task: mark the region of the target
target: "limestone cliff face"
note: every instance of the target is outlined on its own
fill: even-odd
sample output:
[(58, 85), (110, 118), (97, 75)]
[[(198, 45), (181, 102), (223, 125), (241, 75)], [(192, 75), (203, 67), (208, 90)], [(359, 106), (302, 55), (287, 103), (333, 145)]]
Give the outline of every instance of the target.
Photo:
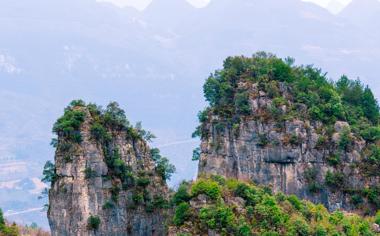
[[(201, 125), (202, 132), (201, 155), (199, 165), (199, 176), (215, 174), (242, 180), (251, 180), (259, 184), (271, 186), (276, 192), (281, 191), (287, 194), (295, 194), (300, 197), (318, 203), (322, 203), (332, 210), (342, 208), (348, 210), (355, 209), (352, 196), (355, 192), (359, 192), (364, 188), (380, 183), (378, 178), (365, 177), (359, 168), (366, 145), (365, 141), (349, 132), (344, 134), (350, 138), (350, 143), (343, 150), (339, 147), (343, 133), (350, 129), (346, 122), (337, 122), (330, 131), (320, 122), (304, 119), (276, 120), (276, 113), (286, 113), (290, 106), (295, 105), (288, 99), (291, 95), (288, 87), (283, 83), (279, 85), (281, 95), (286, 101), (279, 105), (275, 105), (273, 101), (266, 92), (260, 90), (257, 83), (240, 83), (237, 88), (249, 92), (249, 104), (252, 116), (245, 116), (238, 125), (220, 124), (224, 121), (219, 117), (209, 112), (207, 121)], [(306, 111), (306, 106), (298, 104), (298, 118)], [(333, 162), (332, 158), (339, 158), (339, 164)], [(272, 109), (278, 109), (271, 113)]]
[(70, 141), (62, 132), (58, 134), (57, 150), (55, 156), (56, 177), (49, 193), (49, 207), (48, 216), (53, 236), (79, 235), (165, 235), (165, 211), (154, 202), (166, 201), (168, 189), (165, 182), (156, 172), (150, 149), (144, 140), (130, 136), (130, 131), (114, 129), (107, 127), (109, 138), (107, 142), (96, 140), (90, 130), (96, 119), (85, 107), (75, 108), (84, 114), (84, 120), (81, 124), (79, 130), (82, 142), (78, 143)]

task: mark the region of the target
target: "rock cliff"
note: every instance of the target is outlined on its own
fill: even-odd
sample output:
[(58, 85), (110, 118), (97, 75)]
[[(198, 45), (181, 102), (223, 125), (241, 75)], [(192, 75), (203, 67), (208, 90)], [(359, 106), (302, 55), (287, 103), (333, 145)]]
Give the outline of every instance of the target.
[(52, 234), (58, 236), (71, 235), (165, 235), (165, 206), (168, 196), (168, 189), (165, 181), (168, 176), (157, 168), (159, 160), (161, 157), (156, 149), (151, 150), (144, 139), (151, 135), (138, 126), (137, 128), (130, 126), (123, 112), (115, 103), (111, 103), (105, 111), (94, 105), (86, 105), (80, 101), (74, 101), (65, 111), (65, 115), (57, 121), (53, 129), (58, 135), (58, 139), (53, 142), (57, 148), (55, 156), (55, 166), (51, 175), (52, 186), (49, 192), (49, 205), (48, 216), (51, 228)]
[[(199, 115), (201, 123), (196, 132), (201, 138), (199, 169), (199, 176), (214, 174), (242, 180), (249, 180), (262, 185), (271, 186), (276, 192), (281, 191), (287, 194), (293, 194), (316, 203), (322, 203), (331, 210), (341, 209), (350, 210), (359, 209), (366, 214), (380, 207), (378, 194), (379, 184), (378, 164), (379, 160), (377, 138), (378, 132), (377, 119), (372, 123), (359, 108), (345, 101), (344, 94), (339, 92), (338, 84), (328, 81), (319, 70), (308, 67), (293, 67), (271, 55), (256, 55), (251, 58), (236, 57), (227, 59), (223, 70), (218, 71), (208, 79), (204, 87), (206, 97), (211, 106)], [(351, 81), (344, 77), (339, 81), (346, 84), (347, 90), (355, 86), (361, 87), (356, 93), (364, 93), (364, 87), (357, 81)], [(362, 114), (352, 115), (350, 109)], [(374, 100), (377, 111), (378, 107)]]

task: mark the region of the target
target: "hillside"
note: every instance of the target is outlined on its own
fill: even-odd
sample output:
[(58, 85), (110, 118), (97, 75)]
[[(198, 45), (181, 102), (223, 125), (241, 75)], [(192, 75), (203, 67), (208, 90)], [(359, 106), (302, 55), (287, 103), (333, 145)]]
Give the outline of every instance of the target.
[(364, 219), (357, 215), (340, 211), (330, 212), (322, 205), (315, 205), (310, 202), (301, 200), (294, 195), (287, 196), (282, 193), (273, 194), (269, 188), (256, 186), (250, 183), (238, 181), (234, 179), (226, 179), (220, 176), (212, 176), (208, 178), (201, 178), (193, 183), (183, 183), (179, 188), (177, 193), (173, 196), (172, 201), (175, 206), (175, 213), (169, 228), (169, 236), (212, 235), (234, 235), (239, 236), (262, 235), (268, 236), (291, 235), (307, 236), (312, 235), (322, 236), (329, 235), (375, 235), (380, 233), (378, 223), (380, 223), (380, 214), (375, 217)]
[(199, 176), (215, 174), (270, 186), (276, 191), (282, 191), (288, 194), (293, 194), (316, 203), (323, 203), (329, 210), (344, 209), (368, 214), (376, 212), (380, 207), (379, 188), (380, 147), (379, 106), (370, 88), (365, 86), (358, 80), (351, 80), (344, 76), (336, 82), (329, 80), (321, 70), (310, 66), (296, 66), (291, 58), (283, 60), (267, 53), (258, 53), (250, 57), (230, 57), (225, 60), (223, 69), (217, 71), (208, 78), (204, 86), (205, 98), (211, 105), (199, 114), (200, 125), (193, 136), (201, 136), (202, 142), (200, 148), (194, 151), (195, 159), (199, 159)]

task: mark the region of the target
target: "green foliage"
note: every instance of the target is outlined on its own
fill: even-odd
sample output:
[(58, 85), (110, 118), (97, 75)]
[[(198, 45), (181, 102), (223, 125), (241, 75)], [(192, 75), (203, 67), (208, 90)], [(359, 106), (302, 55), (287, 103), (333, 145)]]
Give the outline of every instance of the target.
[[(334, 124), (338, 120), (347, 121), (354, 130), (360, 131), (359, 125), (370, 127), (378, 125), (380, 115), (378, 103), (370, 89), (366, 87), (358, 80), (351, 80), (344, 76), (336, 83), (329, 79), (322, 70), (311, 66), (297, 66), (285, 59), (283, 60), (269, 53), (259, 52), (250, 57), (229, 57), (224, 61), (223, 68), (212, 73), (206, 81), (203, 88), (205, 97), (211, 106), (204, 111), (200, 120), (201, 125), (194, 134), (204, 137), (209, 131), (206, 124), (212, 115), (216, 115), (230, 127), (239, 122), (247, 116), (263, 119), (270, 119), (280, 121), (284, 119), (301, 118), (299, 119), (309, 118), (320, 121), (328, 125)], [(263, 114), (251, 114), (249, 97), (253, 95), (247, 88), (250, 84), (256, 84), (261, 91), (266, 92), (267, 96), (273, 100), (272, 114), (270, 116)], [(289, 89), (290, 93), (284, 94), (279, 88), (284, 85)], [(306, 111), (299, 112), (298, 105), (306, 104)], [(279, 109), (283, 104), (287, 106), (285, 113)], [(368, 138), (373, 140), (374, 136), (370, 135)], [(342, 142), (343, 148), (347, 145)]]
[(334, 167), (338, 166), (341, 162), (340, 156), (337, 154), (333, 154), (331, 155), (327, 158), (327, 162), (330, 166), (334, 166)]
[(138, 178), (137, 178), (136, 182), (137, 186), (144, 188), (148, 186), (150, 183), (150, 179), (145, 177), (140, 177)]
[(2, 227), (3, 228), (5, 225), (5, 221), (2, 210), (0, 207), (0, 231)]
[(106, 201), (102, 207), (102, 209), (106, 210), (109, 209), (113, 209), (115, 207), (115, 203), (112, 201), (108, 201), (110, 200)]
[(234, 232), (235, 231), (235, 227), (236, 217), (233, 212), (231, 208), (228, 207), (221, 204), (214, 207), (210, 207), (202, 208), (200, 211), (199, 216), (201, 223), (207, 226), (208, 228), (213, 229), (218, 229), (222, 232), (228, 233), (230, 234)]
[(352, 144), (353, 140), (351, 136), (351, 130), (348, 128), (344, 128), (340, 134), (340, 137), (338, 145), (340, 149), (340, 150), (347, 151), (347, 150), (350, 146)]
[(201, 154), (201, 150), (199, 147), (193, 150), (192, 161), (199, 161), (200, 159)]
[(344, 177), (343, 173), (339, 172), (334, 172), (328, 171), (325, 177), (325, 184), (330, 187), (334, 189), (340, 189), (343, 187), (344, 183)]
[(80, 127), (83, 122), (85, 118), (85, 113), (81, 110), (77, 110), (77, 106), (70, 106), (66, 108), (63, 116), (57, 120), (53, 127), (53, 131), (55, 134), (60, 135), (68, 140), (77, 143), (81, 143), (82, 139), (80, 132)]
[(111, 140), (111, 136), (107, 131), (107, 130), (101, 123), (97, 122), (95, 122), (95, 123), (91, 125), (90, 131), (93, 138), (98, 141), (103, 143)]
[(375, 217), (375, 223), (379, 225), (380, 225), (380, 211), (378, 211)]
[(380, 127), (378, 126), (374, 127), (368, 127), (365, 129), (361, 131), (361, 136), (368, 142), (375, 142), (379, 140), (380, 140)]
[(186, 182), (182, 182), (177, 191), (174, 195), (172, 199), (172, 202), (176, 205), (178, 205), (183, 202), (188, 202), (191, 198), (191, 197), (188, 191), (188, 184)]
[[(370, 226), (372, 222), (380, 221), (380, 212), (378, 217), (365, 219), (353, 214), (348, 214), (338, 211), (331, 213), (322, 205), (315, 205), (310, 202), (301, 200), (294, 195), (289, 196), (279, 193), (273, 196), (265, 189), (249, 183), (240, 182), (234, 179), (226, 179), (215, 176), (211, 176), (206, 179), (201, 178), (190, 185), (184, 183), (178, 191), (182, 192), (176, 196), (177, 201), (177, 206), (181, 205), (181, 210), (178, 206), (176, 209), (176, 221), (172, 223), (178, 226), (186, 232), (202, 235), (207, 233), (212, 230), (221, 235), (266, 235), (270, 236), (287, 235), (316, 235), (320, 236), (331, 235), (374, 235)], [(204, 185), (211, 185), (212, 180), (218, 187), (221, 192), (216, 201), (207, 201), (206, 203), (198, 199), (196, 193), (189, 197), (186, 193), (190, 190), (192, 192), (196, 189), (202, 189), (202, 191), (194, 191), (207, 195), (205, 189), (210, 189)], [(189, 201), (194, 201), (197, 205), (201, 204), (202, 208), (195, 207), (193, 208), (189, 205)], [(316, 174), (311, 173), (309, 178), (314, 179)], [(244, 198), (244, 203), (237, 198)], [(190, 221), (193, 228), (189, 228)], [(215, 180), (220, 178), (220, 182)]]
[(367, 176), (380, 176), (379, 167), (380, 169), (380, 147), (376, 145), (370, 145), (367, 149), (366, 156), (361, 164), (362, 169)]
[(190, 206), (188, 203), (182, 202), (177, 206), (175, 210), (175, 214), (173, 219), (173, 223), (178, 226), (181, 226), (185, 221), (189, 219), (191, 215)]
[(97, 174), (96, 171), (92, 170), (90, 167), (86, 167), (84, 171), (85, 175), (86, 180), (87, 179), (90, 179), (96, 177)]
[(153, 161), (155, 162), (157, 174), (158, 173), (164, 181), (170, 180), (171, 176), (175, 173), (176, 169), (174, 165), (172, 165), (166, 157), (161, 156), (159, 149), (155, 148), (151, 149), (151, 156)]
[(265, 147), (269, 144), (269, 140), (266, 134), (258, 134), (258, 138), (257, 145), (260, 147)]
[(98, 216), (94, 216), (92, 215), (88, 218), (87, 227), (89, 230), (93, 230), (96, 231), (99, 227), (101, 223), (101, 221), (99, 217)]
[(221, 194), (221, 189), (219, 184), (215, 181), (208, 179), (203, 179), (196, 181), (192, 186), (191, 190), (191, 194), (194, 196), (199, 196), (197, 195), (203, 194), (207, 195), (210, 199), (215, 200), (219, 199)]
[(47, 161), (44, 166), (43, 172), (43, 176), (41, 181), (45, 183), (54, 183), (54, 182), (57, 178), (56, 170), (55, 166), (51, 161)]

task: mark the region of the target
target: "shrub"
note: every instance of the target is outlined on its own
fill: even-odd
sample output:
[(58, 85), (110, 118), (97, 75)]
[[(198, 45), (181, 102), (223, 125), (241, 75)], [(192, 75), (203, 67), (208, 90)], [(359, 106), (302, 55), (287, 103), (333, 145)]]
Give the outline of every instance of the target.
[(192, 161), (198, 161), (200, 160), (201, 152), (200, 148), (199, 147), (193, 150)]
[(229, 232), (230, 234), (234, 232), (236, 228), (236, 218), (231, 208), (228, 207), (223, 205), (218, 205), (220, 206), (203, 208), (200, 210), (199, 217), (200, 219), (202, 224), (206, 225), (208, 228), (213, 229), (218, 229), (221, 231)]
[(351, 132), (349, 128), (344, 128), (340, 134), (340, 137), (338, 145), (341, 150), (347, 151), (348, 147), (349, 148), (353, 141), (351, 136)]
[(375, 142), (379, 140), (380, 140), (380, 127), (378, 126), (374, 127), (369, 127), (361, 131), (361, 133), (360, 133), (363, 138), (364, 139), (368, 142)]
[(302, 203), (297, 196), (293, 195), (289, 195), (291, 196), (288, 196), (287, 200), (291, 203), (296, 210), (301, 210), (303, 208), (303, 204)]
[(208, 179), (201, 179), (194, 183), (191, 188), (191, 194), (194, 196), (198, 196), (199, 194), (203, 194), (207, 195), (210, 199), (215, 200), (219, 199), (221, 194), (221, 189), (218, 183), (212, 180)]
[(53, 132), (64, 137), (68, 140), (76, 143), (80, 143), (82, 140), (82, 138), (79, 130), (81, 125), (84, 121), (85, 117), (85, 113), (83, 111), (79, 110), (73, 110), (72, 107), (68, 107), (70, 108), (66, 108), (63, 116), (57, 120), (53, 127)]
[(300, 144), (301, 142), (300, 138), (295, 134), (292, 134), (290, 137), (289, 142), (290, 144), (295, 146)]
[(139, 177), (141, 178), (137, 178), (136, 182), (137, 186), (144, 188), (148, 186), (150, 183), (150, 179), (145, 177)]
[(109, 134), (104, 126), (98, 122), (95, 122), (95, 123), (91, 125), (90, 131), (93, 138), (98, 141), (101, 142), (109, 141), (111, 138), (110, 134)]
[(294, 235), (303, 236), (309, 236), (310, 234), (310, 229), (308, 225), (305, 221), (305, 220), (300, 217), (298, 217), (290, 222), (291, 226), (290, 227), (294, 233)]
[(175, 214), (173, 219), (173, 223), (178, 226), (181, 226), (185, 221), (189, 219), (191, 215), (190, 206), (188, 203), (182, 202), (176, 207)]
[(260, 147), (264, 147), (268, 145), (269, 144), (269, 140), (266, 134), (259, 134), (258, 137), (257, 145)]
[(188, 202), (191, 198), (191, 197), (188, 192), (188, 184), (185, 182), (183, 182), (179, 187), (177, 191), (174, 195), (172, 199), (172, 202), (176, 205), (178, 205), (183, 202)]
[(91, 215), (88, 219), (87, 228), (90, 230), (94, 230), (96, 231), (99, 227), (101, 223), (100, 217)]
[(90, 167), (86, 167), (84, 171), (85, 175), (85, 178), (88, 179), (95, 177), (96, 177), (97, 174), (96, 171), (92, 170)]
[(327, 159), (327, 163), (331, 166), (335, 166), (334, 167), (339, 165), (341, 162), (340, 156), (336, 154), (334, 154), (330, 155)]
[(332, 188), (342, 188), (344, 183), (344, 177), (343, 173), (337, 172), (334, 173), (330, 171), (328, 171), (326, 175), (325, 180), (326, 185)]
[(357, 194), (355, 194), (351, 196), (351, 201), (355, 206), (359, 205), (363, 203), (363, 199), (361, 195)]
[(144, 201), (144, 197), (143, 193), (135, 192), (134, 192), (132, 196), (132, 199), (136, 205), (137, 205), (143, 202)]
[(111, 209), (115, 207), (115, 205), (113, 201), (108, 201), (110, 200), (106, 201), (102, 207), (102, 209), (106, 210), (107, 209)]
[(375, 223), (379, 225), (380, 225), (380, 211), (378, 211), (375, 217)]

